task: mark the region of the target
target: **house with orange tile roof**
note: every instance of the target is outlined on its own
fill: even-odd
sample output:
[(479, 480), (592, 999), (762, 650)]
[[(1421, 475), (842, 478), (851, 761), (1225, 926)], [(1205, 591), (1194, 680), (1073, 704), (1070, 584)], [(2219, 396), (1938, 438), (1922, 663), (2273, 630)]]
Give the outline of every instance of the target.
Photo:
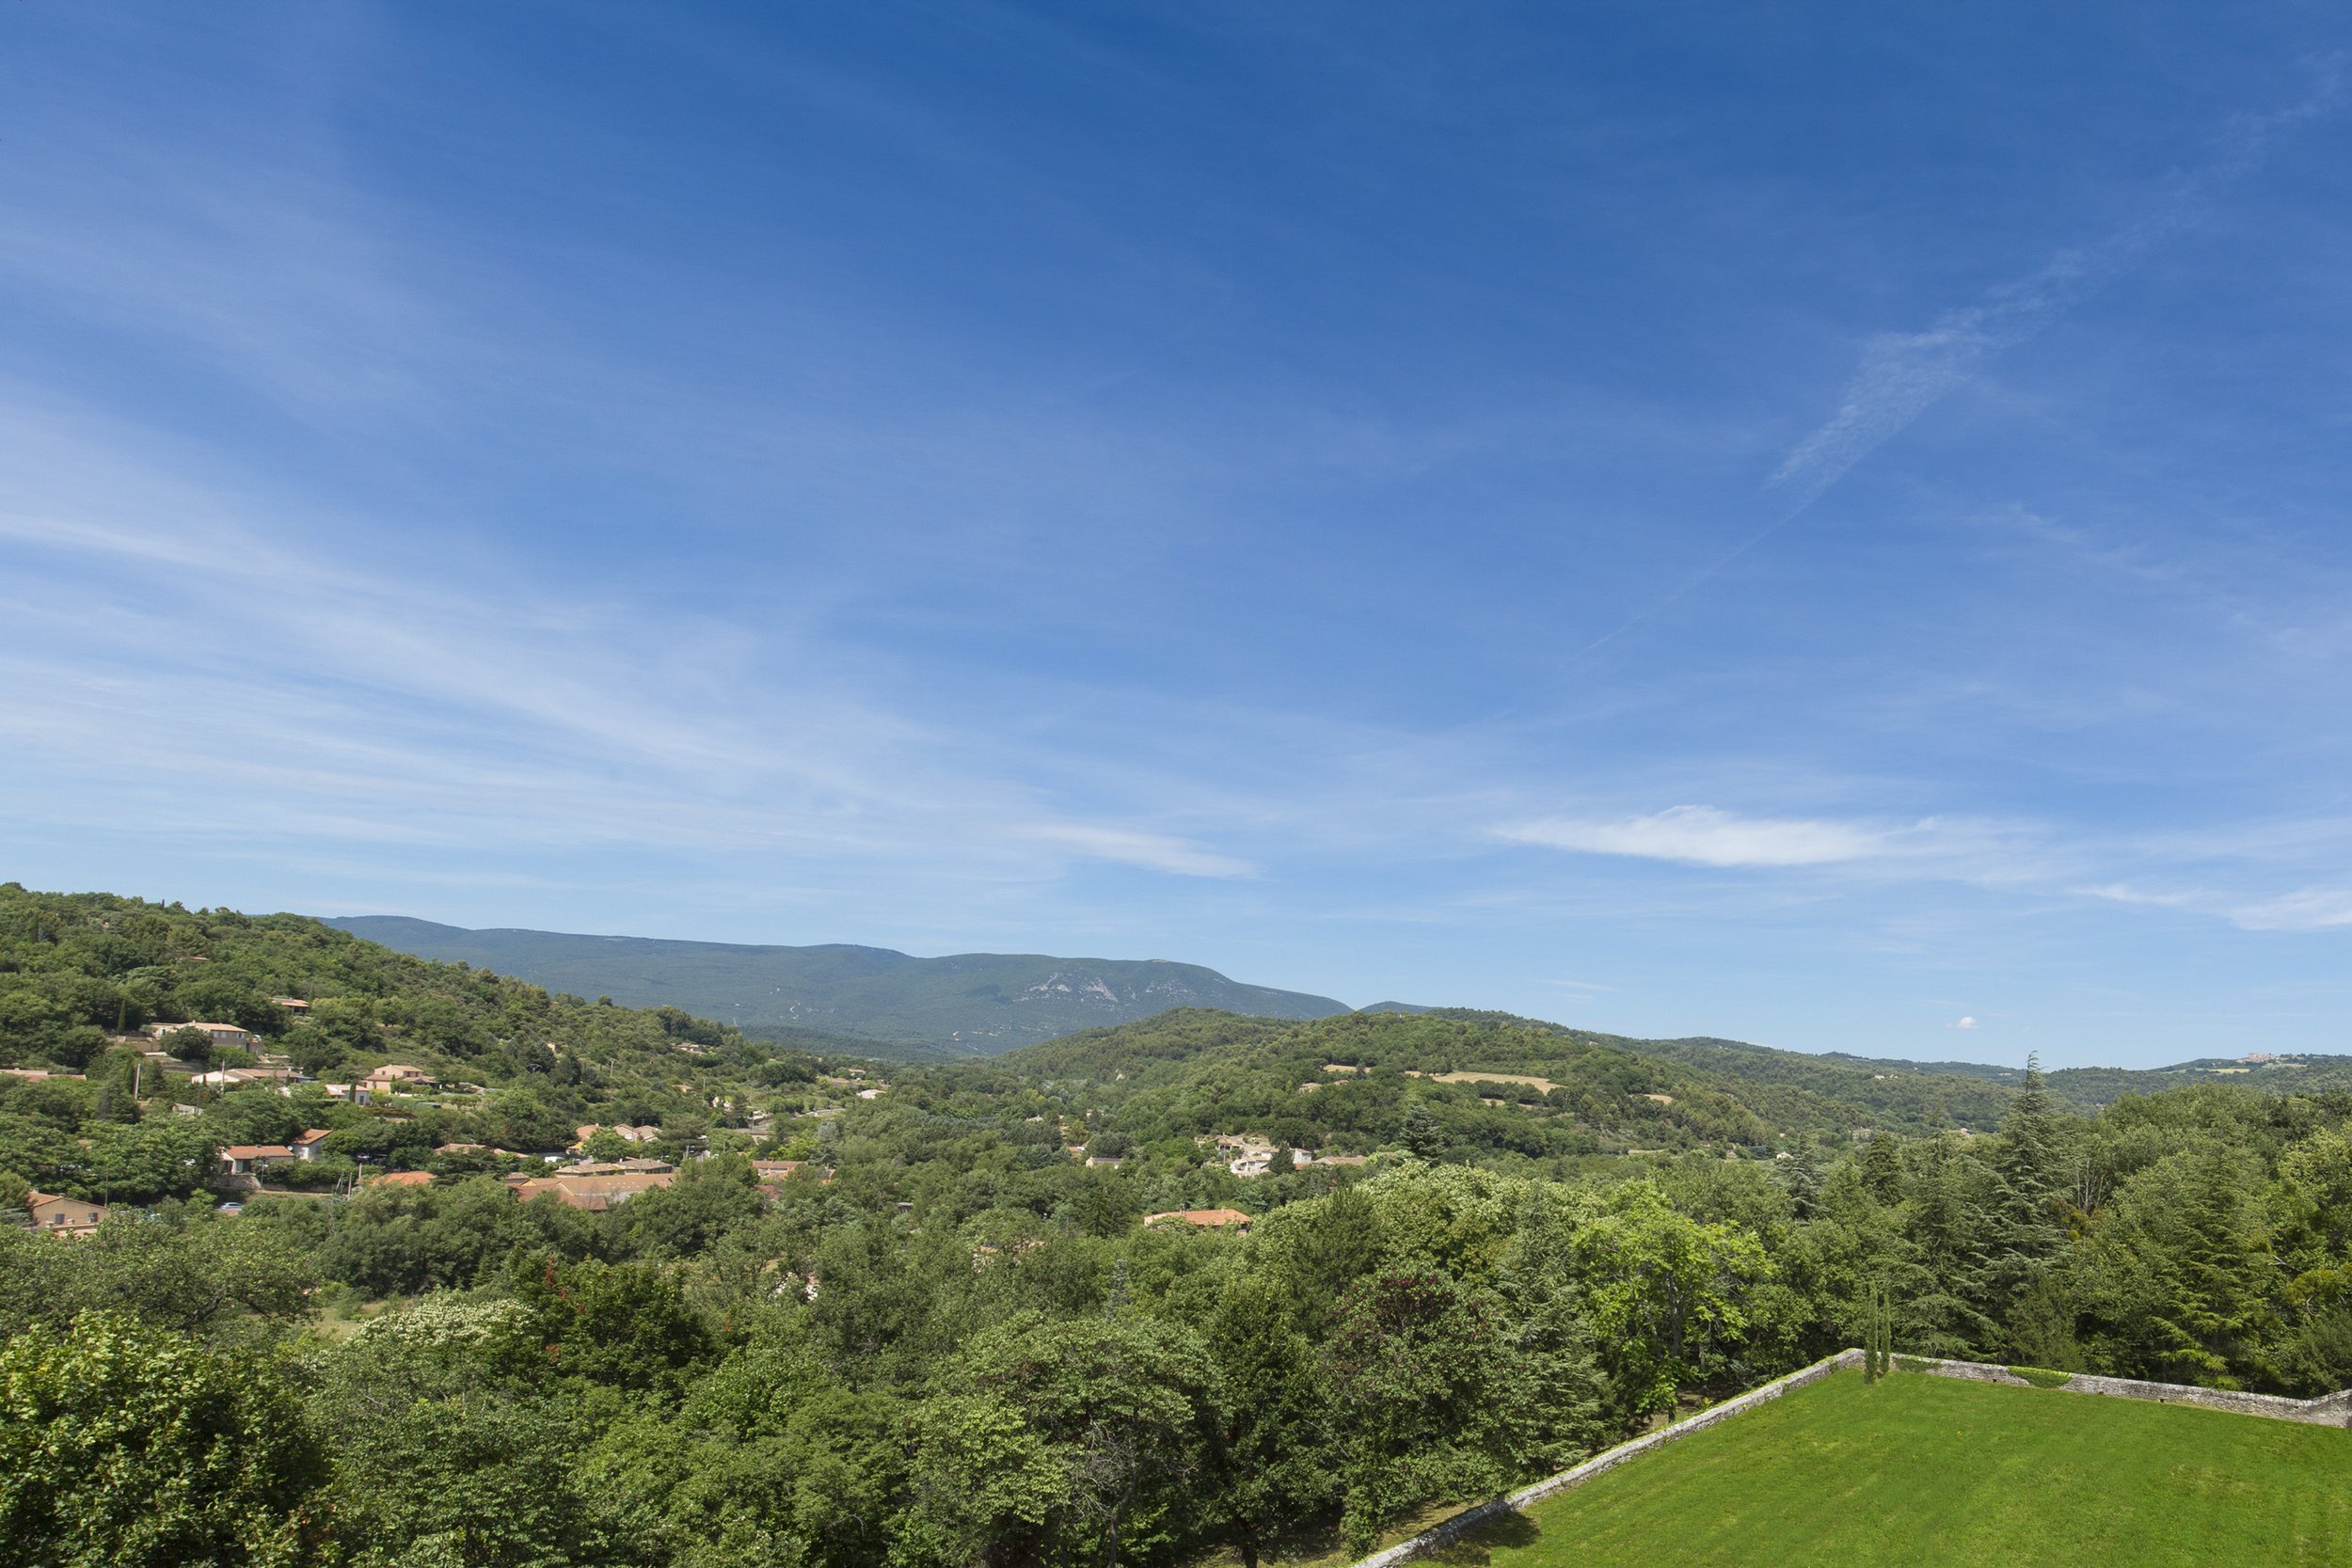
[(676, 1179), (675, 1171), (641, 1171), (584, 1176), (567, 1174), (554, 1177), (532, 1179), (508, 1184), (517, 1200), (527, 1202), (543, 1196), (550, 1196), (567, 1206), (588, 1212), (604, 1212), (645, 1192), (671, 1185)]
[(26, 1205), (34, 1227), (42, 1233), (79, 1238), (92, 1234), (107, 1216), (107, 1207), (103, 1204), (36, 1191), (28, 1192)]
[(297, 1156), (292, 1148), (281, 1145), (254, 1146), (234, 1144), (220, 1149), (218, 1174), (222, 1176), (260, 1176), (270, 1164), (295, 1160)]

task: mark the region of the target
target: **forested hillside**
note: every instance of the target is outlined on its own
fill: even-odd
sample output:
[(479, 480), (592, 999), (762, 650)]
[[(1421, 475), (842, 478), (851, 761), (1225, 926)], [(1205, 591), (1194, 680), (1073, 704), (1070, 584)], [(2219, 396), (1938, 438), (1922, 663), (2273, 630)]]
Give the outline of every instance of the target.
[(1767, 1157), (1810, 1135), (1838, 1138), (1873, 1126), (1910, 1132), (1995, 1124), (2015, 1091), (1972, 1080), (1919, 1074), (1896, 1078), (1842, 1069), (1799, 1071), (1770, 1062), (1756, 1069), (1740, 1047), (1679, 1052), (1682, 1042), (1633, 1041), (1499, 1014), (1431, 1010), (1349, 1015), (1298, 1023), (1190, 1011), (1067, 1037), (950, 1072), (978, 1083), (1016, 1077), (1084, 1084), (1110, 1109), (1109, 1126), (1133, 1138), (1232, 1130), (1238, 1121), (1285, 1143), (1361, 1152), (1396, 1141), (1410, 1109), (1424, 1150), (1462, 1158), (1507, 1153), (1535, 1159), (1706, 1148)]
[[(856, 1080), (679, 1013), (636, 1012), (384, 951), (310, 921), (0, 890), (0, 1037), (18, 1069), (0, 1079), (0, 1209), (36, 1182), (113, 1201), (113, 1214), (84, 1242), (0, 1226), (0, 1535), (16, 1560), (610, 1563), (677, 1568), (938, 1568), (1081, 1561), (1148, 1568), (1359, 1551), (1414, 1513), (1554, 1470), (1673, 1410), (1725, 1396), (1851, 1342), (1883, 1290), (1900, 1350), (2303, 1394), (2352, 1385), (2352, 1094), (2277, 1095), (2215, 1083), (2071, 1113), (2029, 1072), (1970, 1131), (1934, 1124), (1950, 1108), (1868, 1071), (1766, 1084), (1699, 1065), (1740, 1049), (1696, 1041), (1687, 1062), (1496, 1015), (1397, 1012), (1295, 1022), (1189, 1009), (1011, 1053)], [(440, 1088), (365, 1107), (326, 1102), (315, 1085), (158, 1086), (117, 1030), (223, 1014), (331, 1075), (398, 1058), (431, 1066)], [(653, 1119), (675, 1180), (594, 1212), (516, 1183), (495, 1141), (570, 1133), (572, 1120)], [(338, 1182), (217, 1209), (202, 1177), (214, 1147), (331, 1128), (323, 1171), (413, 1166), (414, 1181)], [(23, 1077), (80, 1062), (88, 1078)]]
[[(102, 895), (41, 895), (0, 885), (0, 1066), (83, 1076), (0, 1077), (0, 1169), (48, 1190), (139, 1201), (197, 1193), (212, 1172), (206, 1149), (235, 1143), (277, 1144), (312, 1126), (334, 1131), (327, 1160), (299, 1173), (314, 1182), (350, 1177), (359, 1162), (389, 1168), (428, 1165), (435, 1148), (468, 1143), (520, 1150), (564, 1148), (581, 1123), (657, 1125), (673, 1148), (749, 1121), (759, 1104), (808, 1102), (832, 1064), (823, 1056), (760, 1042), (674, 1008), (637, 1010), (560, 995), (487, 971), (415, 959), (299, 916), (195, 911)], [(190, 1021), (235, 1023), (308, 1077), (348, 1083), (390, 1061), (421, 1067), (443, 1086), (437, 1094), (366, 1110), (306, 1084), (290, 1095), (199, 1088), (192, 1073), (252, 1066), (254, 1052), (193, 1047), (193, 1060), (159, 1064), (141, 1055), (160, 1043), (138, 1034), (145, 1025)]]
[[(1243, 1180), (1214, 1147), (1170, 1132), (1093, 1168), (1071, 1152), (1147, 1106), (1191, 1117), (1206, 1105), (1173, 1036), (1217, 1037), (1211, 1050), (1271, 1050), (1279, 1028), (1196, 1015), (1165, 1032), (1124, 1104), (1102, 1103), (1134, 1053), (1070, 1041), (1020, 1065), (920, 1070), (818, 1127), (812, 1164), (764, 1187), (736, 1156), (696, 1163), (676, 1185), (597, 1215), (517, 1198), (484, 1176), (366, 1189), (345, 1201), (263, 1198), (231, 1218), (173, 1204), (76, 1243), (0, 1228), (0, 1531), (31, 1561), (165, 1533), (179, 1559), (392, 1564), (428, 1560), (898, 1568), (1072, 1560), (1152, 1566), (1359, 1550), (1422, 1504), (1474, 1497), (1560, 1466), (1692, 1400), (1719, 1398), (1854, 1340), (1873, 1288), (1892, 1295), (1899, 1349), (2306, 1393), (2352, 1381), (2352, 1101), (2204, 1087), (2126, 1101), (2093, 1119), (2060, 1113), (2028, 1083), (1998, 1133), (1806, 1145), (1791, 1159), (1588, 1159), (1565, 1180), (1523, 1155), (1461, 1145)], [(1452, 1086), (1406, 1079), (1407, 1100), (1443, 1120)], [(220, 1450), (240, 1456), (232, 1475), (202, 1468)], [(113, 1417), (139, 1410), (158, 1441)]]
[(1348, 1010), (1330, 998), (1235, 982), (1198, 964), (973, 953), (923, 959), (887, 949), (844, 944), (777, 946), (580, 935), (516, 929), (469, 929), (400, 917), (364, 916), (329, 923), (409, 954), (495, 968), (549, 987), (643, 1006), (672, 1005), (725, 1021), (751, 1034), (807, 1029), (870, 1039), (898, 1057), (993, 1053), (1088, 1027), (1138, 1020), (1178, 1006), (1204, 1006), (1257, 1016), (1311, 1018)]

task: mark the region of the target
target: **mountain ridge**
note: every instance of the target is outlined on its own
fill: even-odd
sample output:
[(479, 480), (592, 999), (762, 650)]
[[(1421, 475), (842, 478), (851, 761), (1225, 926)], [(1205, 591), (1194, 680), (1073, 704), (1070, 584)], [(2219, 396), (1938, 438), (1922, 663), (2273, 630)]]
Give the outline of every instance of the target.
[[(342, 916), (323, 923), (418, 957), (471, 963), (565, 992), (636, 1006), (671, 1006), (726, 1022), (755, 1037), (821, 1054), (866, 1053), (907, 1062), (991, 1057), (1070, 1035), (1134, 1023), (1172, 1009), (1200, 1009), (1292, 1021), (1387, 1014), (1490, 1021), (1578, 1037), (1746, 1081), (1878, 1103), (1900, 1125), (1944, 1117), (1964, 1126), (1994, 1112), (1983, 1090), (2014, 1090), (2025, 1069), (1964, 1061), (1912, 1061), (1839, 1052), (1807, 1053), (1712, 1037), (1641, 1039), (1479, 1009), (1378, 1001), (1358, 1010), (1328, 997), (1233, 981), (1216, 970), (1169, 960), (1072, 958), (1048, 955), (970, 953), (922, 958), (893, 949), (841, 942), (795, 946), (548, 932), (521, 927), (466, 928), (399, 916)], [(2130, 1094), (2210, 1082), (2275, 1090), (2352, 1089), (2352, 1057), (2297, 1055), (2253, 1062), (2203, 1058), (2150, 1069), (2076, 1068), (2049, 1069), (2050, 1092), (2085, 1110)]]
[(1261, 1017), (1309, 1019), (1353, 1011), (1337, 999), (1235, 981), (1213, 969), (1164, 959), (1073, 958), (1049, 955), (971, 953), (927, 958), (860, 944), (755, 944), (541, 931), (518, 927), (467, 928), (400, 916), (327, 917), (324, 924), (415, 956), (491, 968), (562, 991), (638, 1006), (675, 1005), (756, 1035), (786, 1033), (860, 1037), (930, 1057), (993, 1054), (1081, 1030), (1136, 1021), (1177, 1007), (1200, 1006)]

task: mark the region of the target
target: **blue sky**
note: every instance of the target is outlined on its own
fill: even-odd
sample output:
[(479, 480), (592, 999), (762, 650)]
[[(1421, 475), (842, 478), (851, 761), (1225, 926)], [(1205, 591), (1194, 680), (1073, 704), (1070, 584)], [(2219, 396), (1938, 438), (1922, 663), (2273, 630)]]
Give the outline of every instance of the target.
[(0, 876), (210, 904), (713, 939), (1176, 958), (1341, 998), (1491, 1006), (1601, 1028), (1910, 1056), (2136, 1065), (2256, 1049), (2352, 1051), (2352, 27), (2333, 7), (1012, 6), (275, 6), (11, 5), (0, 29)]

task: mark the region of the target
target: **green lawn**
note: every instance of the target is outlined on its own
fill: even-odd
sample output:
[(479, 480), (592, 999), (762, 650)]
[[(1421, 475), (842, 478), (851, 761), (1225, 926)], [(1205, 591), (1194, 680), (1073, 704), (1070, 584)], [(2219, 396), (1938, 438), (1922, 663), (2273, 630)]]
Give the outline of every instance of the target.
[(1855, 1371), (1840, 1373), (1641, 1457), (1438, 1554), (1443, 1561), (1503, 1568), (1938, 1568), (1982, 1564), (1992, 1568), (2234, 1568), (2238, 1565), (2352, 1564), (2352, 1431), (2116, 1399), (1898, 1373), (1873, 1387)]

